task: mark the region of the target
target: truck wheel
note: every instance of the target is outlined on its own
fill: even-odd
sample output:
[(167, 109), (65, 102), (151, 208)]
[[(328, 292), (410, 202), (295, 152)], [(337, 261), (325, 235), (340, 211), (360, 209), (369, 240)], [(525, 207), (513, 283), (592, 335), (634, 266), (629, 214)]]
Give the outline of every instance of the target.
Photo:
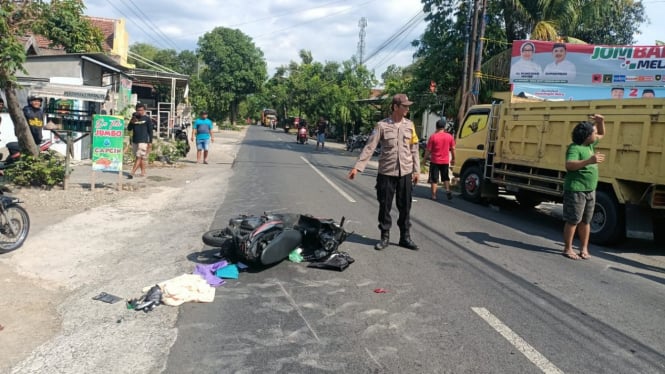
[(622, 241), (625, 237), (625, 223), (624, 214), (619, 205), (611, 195), (599, 189), (596, 193), (596, 204), (590, 226), (590, 241), (597, 244), (613, 244)]
[(653, 217), (652, 220), (654, 241), (659, 244), (665, 244), (665, 217)]
[(483, 177), (481, 173), (480, 167), (476, 166), (471, 166), (465, 170), (461, 177), (462, 188), (461, 189), (463, 198), (469, 201), (477, 203), (481, 201), (481, 185)]
[(542, 199), (535, 193), (528, 191), (521, 190), (515, 195), (516, 199), (521, 206), (527, 208), (533, 208), (542, 203)]

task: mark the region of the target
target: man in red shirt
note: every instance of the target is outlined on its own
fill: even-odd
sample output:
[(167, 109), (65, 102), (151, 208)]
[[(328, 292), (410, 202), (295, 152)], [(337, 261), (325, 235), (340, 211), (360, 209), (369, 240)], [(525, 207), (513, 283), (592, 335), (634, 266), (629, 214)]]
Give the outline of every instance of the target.
[(429, 178), (428, 183), (431, 183), (432, 200), (437, 200), (437, 186), (439, 182), (439, 175), (444, 182), (447, 193), (448, 200), (452, 200), (452, 195), (450, 187), (449, 166), (454, 165), (455, 161), (455, 142), (453, 136), (449, 133), (445, 131), (446, 125), (445, 120), (439, 120), (436, 124), (437, 131), (428, 139), (427, 146), (424, 156), (424, 160), (430, 159)]

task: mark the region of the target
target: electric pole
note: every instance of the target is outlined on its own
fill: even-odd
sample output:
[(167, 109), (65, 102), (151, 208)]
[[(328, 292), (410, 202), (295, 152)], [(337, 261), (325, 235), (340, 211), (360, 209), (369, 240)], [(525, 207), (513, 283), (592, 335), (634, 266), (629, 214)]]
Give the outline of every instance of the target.
[(357, 47), (357, 53), (359, 61), (358, 60), (359, 65), (363, 65), (364, 60), (365, 48), (365, 42), (367, 22), (366, 18), (364, 16), (359, 20), (358, 25), (360, 29), (359, 34), (359, 41)]

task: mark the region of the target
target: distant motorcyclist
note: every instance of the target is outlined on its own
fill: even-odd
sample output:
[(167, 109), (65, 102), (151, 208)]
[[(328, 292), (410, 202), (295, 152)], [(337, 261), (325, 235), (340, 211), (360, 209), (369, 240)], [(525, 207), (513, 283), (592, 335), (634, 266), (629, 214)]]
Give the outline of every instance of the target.
[(301, 119), (299, 123), (298, 128), (296, 132), (296, 142), (298, 142), (299, 138), (300, 131), (303, 127), (307, 133), (307, 122), (303, 119)]

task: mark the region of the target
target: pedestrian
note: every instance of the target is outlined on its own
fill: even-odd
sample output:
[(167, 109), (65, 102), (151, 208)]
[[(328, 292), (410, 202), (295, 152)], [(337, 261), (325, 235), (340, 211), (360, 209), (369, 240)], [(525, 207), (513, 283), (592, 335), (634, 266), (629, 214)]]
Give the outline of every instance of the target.
[(317, 134), (316, 132), (317, 138), (317, 143), (316, 148), (318, 151), (319, 145), (320, 143), (322, 151), (324, 149), (326, 133), (327, 132), (328, 124), (323, 117), (319, 117), (319, 120), (317, 124)]
[(373, 154), (376, 147), (380, 144), (382, 151), (379, 157), (376, 184), (377, 199), (379, 204), (378, 225), (381, 235), (381, 239), (375, 246), (375, 250), (382, 250), (389, 246), (389, 238), (392, 221), (390, 213), (394, 196), (396, 196), (396, 203), (399, 213), (397, 224), (400, 230), (400, 238), (399, 245), (412, 250), (417, 250), (418, 246), (412, 240), (410, 234), (410, 212), (412, 200), (412, 188), (418, 181), (420, 166), (418, 140), (413, 123), (406, 116), (412, 103), (405, 94), (396, 94), (392, 100), (391, 107), (392, 113), (390, 117), (378, 122), (369, 138), (356, 163), (349, 173), (348, 178), (353, 180), (358, 172), (362, 172)]
[(213, 123), (208, 117), (207, 111), (201, 111), (200, 117), (195, 120), (191, 137), (192, 142), (196, 139), (197, 155), (197, 163), (201, 163), (201, 159), (203, 155), (203, 163), (208, 165), (209, 143), (214, 142), (213, 131)]
[(439, 176), (444, 183), (446, 191), (447, 200), (452, 200), (452, 193), (450, 187), (449, 167), (455, 163), (455, 142), (453, 136), (448, 132), (446, 132), (446, 125), (445, 120), (441, 119), (436, 122), (436, 131), (428, 140), (423, 159), (425, 160), (430, 159), (429, 177), (428, 181), (431, 186), (432, 200), (437, 200), (437, 186), (439, 182)]
[(44, 124), (44, 119), (45, 115), (43, 109), (41, 108), (43, 100), (41, 97), (29, 96), (27, 102), (29, 103), (23, 108), (23, 112), (29, 127), (31, 134), (36, 145), (39, 146), (43, 140), (42, 135), (42, 131)]
[[(598, 163), (603, 162), (605, 158), (604, 154), (595, 152), (595, 148), (599, 141), (605, 134), (604, 116), (598, 114), (589, 117), (593, 122), (581, 122), (576, 125), (572, 133), (572, 142), (568, 147), (566, 155), (566, 172), (563, 188), (563, 216), (565, 223), (563, 235), (565, 244), (563, 255), (574, 260), (590, 258), (588, 247), (590, 232), (590, 223), (594, 212), (597, 183), (598, 185)], [(573, 241), (576, 231), (581, 243), (578, 256), (573, 250)]]
[(136, 171), (140, 168), (141, 172), (140, 177), (146, 177), (146, 170), (147, 158), (153, 138), (153, 123), (151, 118), (146, 113), (146, 108), (144, 104), (138, 103), (136, 106), (136, 112), (133, 114), (128, 126), (128, 130), (133, 132), (131, 139), (133, 152), (135, 156), (135, 162), (128, 178), (131, 179), (135, 176)]

